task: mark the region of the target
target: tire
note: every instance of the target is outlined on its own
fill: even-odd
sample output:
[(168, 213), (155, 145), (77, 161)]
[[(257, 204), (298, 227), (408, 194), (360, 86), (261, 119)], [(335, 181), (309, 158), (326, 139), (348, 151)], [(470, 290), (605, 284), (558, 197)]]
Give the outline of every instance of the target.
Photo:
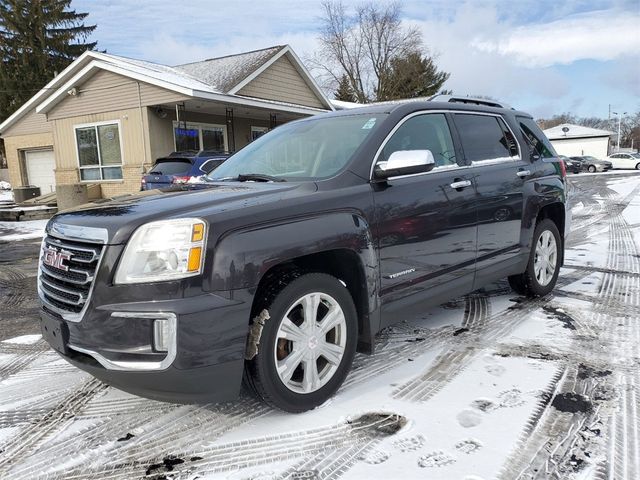
[(636, 170), (640, 170), (640, 163), (638, 163), (635, 167)]
[(598, 170), (597, 169), (594, 165), (590, 165), (588, 168), (588, 170), (590, 173), (594, 173)]
[[(357, 345), (358, 326), (356, 309), (349, 291), (334, 276), (318, 273), (311, 273), (298, 276), (259, 307), (258, 312), (267, 310), (269, 317), (265, 322), (259, 342), (257, 355), (245, 362), (245, 380), (250, 389), (270, 406), (292, 413), (302, 412), (315, 408), (328, 400), (342, 384), (351, 366)], [(321, 329), (322, 321), (331, 318), (335, 325), (323, 335)], [(310, 318), (315, 320), (314, 331), (308, 331)], [(305, 318), (304, 311), (316, 311), (315, 315)], [(297, 337), (301, 340), (295, 341), (291, 339)], [(282, 373), (278, 373), (278, 364)]]
[[(534, 233), (532, 247), (526, 269), (524, 273), (508, 277), (509, 284), (516, 293), (530, 297), (534, 297), (543, 296), (551, 292), (555, 286), (559, 272), (562, 255), (561, 249), (562, 243), (558, 229), (555, 223), (547, 218), (537, 223)], [(555, 245), (555, 260), (553, 264), (544, 261), (545, 252), (539, 250), (539, 247), (543, 247), (546, 242), (546, 248), (551, 248)], [(551, 274), (546, 266), (552, 266), (552, 272)], [(549, 262), (554, 258), (550, 254)], [(535, 273), (538, 268), (539, 270), (538, 274)]]

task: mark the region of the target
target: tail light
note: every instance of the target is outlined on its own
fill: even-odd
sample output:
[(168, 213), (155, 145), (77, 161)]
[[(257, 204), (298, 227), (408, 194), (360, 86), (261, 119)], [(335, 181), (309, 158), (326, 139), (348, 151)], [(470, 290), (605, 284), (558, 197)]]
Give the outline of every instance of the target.
[(175, 176), (174, 178), (173, 176), (172, 183), (175, 184), (182, 184), (187, 183), (190, 178), (190, 176)]
[(560, 164), (561, 178), (564, 179), (566, 178), (567, 174), (566, 169), (566, 165), (565, 163), (561, 158), (559, 164)]

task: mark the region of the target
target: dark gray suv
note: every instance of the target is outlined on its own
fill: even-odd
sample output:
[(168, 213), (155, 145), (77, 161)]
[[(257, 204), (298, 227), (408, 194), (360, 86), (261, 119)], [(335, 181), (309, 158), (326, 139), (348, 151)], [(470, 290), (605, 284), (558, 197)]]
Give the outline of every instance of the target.
[(563, 258), (564, 244), (569, 222), (565, 208), (565, 169), (529, 114), (505, 108), (453, 101), (391, 103), (326, 114), (279, 126), (228, 159), (201, 183), (125, 196), (61, 213), (50, 220), (43, 243), (38, 285), (42, 306), (42, 326), (45, 339), (69, 362), (116, 387), (151, 398), (183, 402), (228, 400), (237, 396), (243, 379), (262, 400), (287, 411), (300, 412), (321, 404), (339, 388), (349, 370), (356, 351), (373, 353), (375, 333), (395, 322), (423, 314), (425, 309), (505, 277), (519, 295), (542, 296), (553, 290)]

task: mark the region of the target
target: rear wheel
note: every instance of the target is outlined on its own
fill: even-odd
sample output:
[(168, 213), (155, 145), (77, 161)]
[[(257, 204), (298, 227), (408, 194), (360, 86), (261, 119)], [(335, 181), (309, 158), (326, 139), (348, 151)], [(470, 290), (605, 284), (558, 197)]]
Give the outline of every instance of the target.
[(270, 318), (266, 321), (259, 341), (258, 354), (246, 363), (246, 380), (254, 392), (267, 403), (277, 408), (290, 412), (302, 412), (313, 408), (323, 403), (332, 396), (342, 383), (350, 368), (355, 352), (357, 340), (357, 313), (350, 293), (336, 278), (329, 275), (312, 273), (294, 279), (258, 311), (266, 309)]
[(592, 173), (594, 173), (598, 170), (597, 169), (594, 165), (590, 165), (588, 168), (588, 171)]
[(533, 247), (527, 264), (527, 268), (523, 274), (508, 277), (509, 283), (513, 290), (520, 294), (532, 297), (543, 296), (552, 291), (556, 283), (560, 268), (561, 250), (561, 238), (555, 223), (547, 218), (538, 223), (535, 230)]

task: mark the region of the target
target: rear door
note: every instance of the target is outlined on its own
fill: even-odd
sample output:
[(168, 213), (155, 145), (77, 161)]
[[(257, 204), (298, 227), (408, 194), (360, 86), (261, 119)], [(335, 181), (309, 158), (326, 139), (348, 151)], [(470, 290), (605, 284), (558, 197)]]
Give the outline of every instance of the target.
[(426, 112), (411, 115), (400, 122), (377, 156), (376, 162), (386, 161), (394, 151), (431, 150), (437, 166), (429, 172), (395, 177), (373, 185), (376, 226), (376, 241), (379, 251), (381, 292), (384, 326), (397, 320), (393, 314), (400, 311), (405, 315), (420, 312), (423, 306), (434, 302), (441, 296), (451, 298), (451, 289), (465, 291), (472, 287), (476, 246), (476, 215), (472, 175), (455, 146), (450, 126), (450, 118), (447, 114)]
[(146, 185), (146, 189), (162, 188), (171, 185), (175, 177), (183, 177), (188, 175), (192, 166), (192, 162), (190, 158), (172, 157), (158, 159), (150, 171), (145, 177)]
[[(520, 240), (523, 214), (524, 184), (531, 173), (530, 160), (521, 158), (520, 147), (513, 132), (499, 115), (470, 112), (453, 114), (454, 119), (466, 160), (471, 163), (476, 186), (474, 199), (477, 207), (478, 233), (476, 271), (490, 275), (504, 266), (512, 259), (515, 261), (521, 250)], [(477, 278), (477, 285), (483, 284), (482, 279)]]

